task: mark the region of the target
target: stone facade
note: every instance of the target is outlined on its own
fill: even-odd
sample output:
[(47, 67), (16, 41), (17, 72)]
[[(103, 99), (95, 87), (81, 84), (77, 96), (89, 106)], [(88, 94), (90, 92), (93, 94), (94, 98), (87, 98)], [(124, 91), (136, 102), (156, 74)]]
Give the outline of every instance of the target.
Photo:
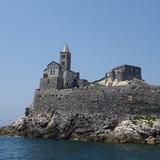
[(136, 78), (142, 80), (141, 75), (141, 68), (136, 66), (127, 65), (123, 65), (118, 67), (117, 67), (113, 69), (112, 70), (112, 71), (106, 74), (106, 79), (111, 79), (113, 82), (116, 78), (118, 81), (133, 80), (131, 79)]
[(78, 87), (85, 87), (83, 86), (87, 85), (87, 80), (84, 80), (80, 79), (80, 74), (77, 72), (71, 71), (71, 54), (68, 48), (67, 44), (66, 44), (63, 49), (60, 53), (60, 64), (56, 62), (53, 61), (46, 66), (48, 67), (44, 70), (43, 77), (40, 81), (40, 89), (43, 90), (61, 89), (71, 88)]

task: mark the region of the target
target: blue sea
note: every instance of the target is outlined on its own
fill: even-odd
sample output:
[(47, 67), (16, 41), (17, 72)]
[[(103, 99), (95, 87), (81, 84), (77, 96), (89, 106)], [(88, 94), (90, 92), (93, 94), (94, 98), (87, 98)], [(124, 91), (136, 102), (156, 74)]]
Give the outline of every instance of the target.
[(2, 137), (4, 136), (0, 137), (0, 160), (160, 160), (160, 145), (128, 144), (116, 144), (96, 142), (84, 142), (64, 140), (42, 139), (34, 139), (15, 137)]

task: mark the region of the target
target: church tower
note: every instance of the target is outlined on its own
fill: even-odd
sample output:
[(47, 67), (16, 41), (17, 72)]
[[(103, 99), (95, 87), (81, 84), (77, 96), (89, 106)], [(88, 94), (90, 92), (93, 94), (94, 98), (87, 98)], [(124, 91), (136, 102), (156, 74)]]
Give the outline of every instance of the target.
[(67, 45), (66, 43), (63, 49), (60, 53), (60, 64), (62, 68), (63, 69), (70, 70), (71, 68), (71, 54)]

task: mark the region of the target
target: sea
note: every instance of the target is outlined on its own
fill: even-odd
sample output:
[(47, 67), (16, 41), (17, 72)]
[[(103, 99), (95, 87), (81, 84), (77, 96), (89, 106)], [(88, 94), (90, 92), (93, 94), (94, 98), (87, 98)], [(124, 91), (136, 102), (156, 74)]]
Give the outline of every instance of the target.
[(43, 139), (34, 139), (18, 137), (11, 137), (1, 136), (0, 139), (0, 160), (160, 160), (160, 145), (156, 145), (134, 144), (115, 144), (111, 143), (91, 142), (77, 141), (65, 140)]

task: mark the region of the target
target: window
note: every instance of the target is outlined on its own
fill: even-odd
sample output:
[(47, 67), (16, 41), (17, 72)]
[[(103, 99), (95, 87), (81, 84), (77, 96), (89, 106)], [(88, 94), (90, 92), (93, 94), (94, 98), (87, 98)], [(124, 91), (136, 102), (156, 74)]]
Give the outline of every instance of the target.
[(43, 77), (43, 78), (47, 78), (48, 76), (48, 74), (44, 74)]
[(61, 65), (65, 65), (65, 62), (62, 62)]
[(55, 75), (55, 70), (50, 70), (50, 76), (53, 75)]
[(55, 75), (55, 70), (53, 70), (52, 74)]
[(49, 84), (49, 79), (47, 81)]
[(62, 55), (61, 58), (64, 59), (65, 59), (65, 55)]

